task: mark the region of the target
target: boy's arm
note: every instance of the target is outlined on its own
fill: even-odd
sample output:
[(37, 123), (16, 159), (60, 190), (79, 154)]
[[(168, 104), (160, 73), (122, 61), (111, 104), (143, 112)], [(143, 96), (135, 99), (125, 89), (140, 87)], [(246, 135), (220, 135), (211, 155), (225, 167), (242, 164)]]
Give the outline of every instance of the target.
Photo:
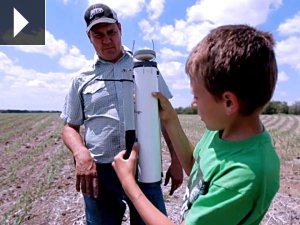
[(116, 172), (121, 182), (123, 188), (126, 193), (142, 218), (145, 223), (151, 225), (176, 225), (172, 221), (155, 207), (147, 198), (143, 193), (137, 184), (135, 180), (135, 174), (138, 155), (137, 150), (138, 152), (138, 146), (139, 145), (135, 144), (131, 152), (130, 157), (126, 160), (124, 159), (125, 151), (120, 152), (114, 159), (112, 165)]
[(194, 147), (189, 141), (182, 128), (176, 112), (173, 108), (171, 104), (168, 99), (159, 92), (154, 92), (153, 95), (155, 97), (159, 100), (160, 113), (160, 117), (162, 122), (162, 124), (165, 128), (171, 141), (177, 156), (181, 164), (187, 175), (189, 175), (191, 170), (194, 163), (193, 153)]
[[(166, 173), (165, 177), (165, 181), (164, 185), (167, 185), (171, 178), (171, 186), (170, 195), (172, 195), (176, 189), (180, 187), (183, 181), (183, 174), (182, 167), (174, 150), (174, 148), (166, 130), (165, 129), (163, 125), (163, 123), (161, 123), (161, 130), (168, 148), (170, 153), (171, 159), (171, 163)], [(159, 92), (160, 92), (169, 99), (173, 97), (165, 81), (160, 72), (159, 71), (158, 80), (158, 88)]]

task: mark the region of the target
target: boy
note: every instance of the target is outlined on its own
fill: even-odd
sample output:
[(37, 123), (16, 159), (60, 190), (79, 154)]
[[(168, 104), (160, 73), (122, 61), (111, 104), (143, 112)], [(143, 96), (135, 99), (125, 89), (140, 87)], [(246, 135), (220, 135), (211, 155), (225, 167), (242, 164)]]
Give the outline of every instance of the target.
[[(273, 49), (274, 41), (271, 34), (257, 30), (247, 25), (225, 25), (212, 30), (193, 50), (186, 63), (186, 71), (190, 78), (190, 82), (194, 98), (192, 104), (196, 106), (200, 117), (206, 126), (206, 131), (194, 150), (183, 131), (176, 113), (167, 99), (159, 93), (152, 94), (160, 101), (160, 116), (174, 146), (177, 155), (186, 173), (190, 176), (187, 192), (182, 209), (182, 224), (201, 224), (234, 225), (259, 224), (267, 211), (272, 200), (279, 188), (279, 171), (280, 163), (269, 135), (260, 120), (259, 116), (264, 107), (270, 100), (274, 91), (277, 79), (277, 68), (275, 56)], [(127, 194), (144, 220), (146, 224), (173, 224), (170, 220), (157, 211), (145, 197), (139, 189), (134, 180), (134, 169), (136, 164), (138, 145), (136, 144), (128, 161), (123, 159), (124, 151), (116, 156), (113, 165)]]

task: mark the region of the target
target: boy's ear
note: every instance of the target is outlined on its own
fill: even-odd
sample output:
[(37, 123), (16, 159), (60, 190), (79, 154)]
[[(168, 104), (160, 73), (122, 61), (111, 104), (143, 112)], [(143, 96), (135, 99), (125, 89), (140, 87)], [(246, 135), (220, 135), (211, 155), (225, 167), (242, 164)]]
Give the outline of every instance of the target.
[(222, 96), (224, 105), (225, 111), (227, 114), (228, 115), (230, 115), (234, 113), (238, 112), (239, 108), (239, 102), (235, 94), (231, 92), (227, 91), (225, 92), (224, 92)]

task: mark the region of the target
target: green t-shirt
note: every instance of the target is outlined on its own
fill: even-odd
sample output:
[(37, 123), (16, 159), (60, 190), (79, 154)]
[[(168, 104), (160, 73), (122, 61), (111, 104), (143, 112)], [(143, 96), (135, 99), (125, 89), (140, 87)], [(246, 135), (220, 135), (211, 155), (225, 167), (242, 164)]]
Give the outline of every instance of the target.
[(184, 203), (182, 209), (181, 215), (188, 225), (232, 225), (236, 224), (243, 225), (250, 225), (259, 224), (267, 210), (272, 200), (279, 188), (280, 172), (280, 162), (272, 143), (270, 136), (267, 131), (244, 140), (240, 141), (225, 141), (219, 138), (219, 132), (206, 130), (202, 138), (195, 148), (194, 154), (195, 162), (191, 172)]

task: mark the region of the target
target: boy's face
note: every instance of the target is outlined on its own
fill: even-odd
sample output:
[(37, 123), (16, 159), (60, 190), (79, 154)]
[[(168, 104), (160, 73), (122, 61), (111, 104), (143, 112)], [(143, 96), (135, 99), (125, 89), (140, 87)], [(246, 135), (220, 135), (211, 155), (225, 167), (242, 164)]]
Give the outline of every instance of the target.
[(209, 130), (220, 130), (224, 129), (226, 122), (227, 118), (225, 110), (223, 101), (222, 100), (216, 101), (216, 100), (207, 90), (204, 85), (203, 81), (198, 81), (200, 80), (195, 81), (191, 80), (191, 83), (192, 93), (194, 96), (194, 98), (192, 102), (192, 106), (197, 108), (198, 113), (201, 118), (201, 119)]
[(93, 26), (88, 35), (98, 55), (104, 60), (112, 62), (116, 62), (122, 55), (121, 34), (121, 25), (116, 23), (112, 24), (98, 24), (94, 26)]

